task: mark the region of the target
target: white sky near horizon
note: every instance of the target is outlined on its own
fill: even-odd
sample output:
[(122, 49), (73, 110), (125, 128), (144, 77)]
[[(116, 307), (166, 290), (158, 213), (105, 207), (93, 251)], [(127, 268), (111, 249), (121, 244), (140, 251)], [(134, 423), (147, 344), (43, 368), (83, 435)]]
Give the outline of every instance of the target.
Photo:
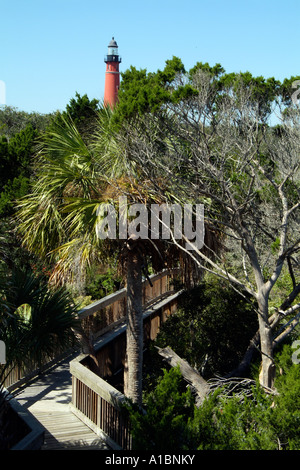
[(211, 65), (219, 63), (229, 72), (250, 71), (254, 76), (274, 77), (280, 80), (300, 75), (300, 68), (298, 56), (300, 7), (300, 0), (259, 0), (248, 1), (240, 0), (192, 0), (184, 2), (177, 0), (127, 1), (74, 0), (0, 0), (0, 45), (1, 49), (0, 72), (1, 94), (5, 83), (5, 104), (29, 112), (46, 113), (64, 109), (76, 92), (102, 100), (104, 92), (105, 70), (104, 58), (109, 41), (114, 36), (118, 44), (121, 57), (120, 72), (132, 66), (154, 72), (164, 68), (166, 60), (176, 56), (181, 58), (187, 70), (199, 62), (207, 62)]

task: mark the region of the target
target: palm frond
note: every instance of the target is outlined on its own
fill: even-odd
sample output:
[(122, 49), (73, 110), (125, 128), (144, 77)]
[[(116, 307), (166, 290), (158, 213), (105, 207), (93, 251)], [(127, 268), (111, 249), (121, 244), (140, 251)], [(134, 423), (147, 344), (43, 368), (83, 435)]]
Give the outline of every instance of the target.
[(94, 155), (95, 155), (95, 165), (99, 174), (106, 176), (108, 181), (112, 178), (120, 178), (133, 172), (134, 168), (129, 159), (125, 147), (119, 137), (120, 128), (113, 118), (113, 112), (108, 106), (100, 109), (99, 113), (97, 129), (94, 135), (91, 147)]
[(44, 257), (55, 246), (61, 243), (65, 236), (63, 220), (61, 213), (61, 201), (50, 198), (45, 194), (37, 192), (30, 194), (18, 201), (16, 215), (16, 219), (18, 223), (18, 230), (22, 237), (22, 243), (31, 251)]
[(39, 145), (39, 153), (44, 159), (49, 160), (65, 161), (68, 157), (71, 161), (76, 154), (82, 161), (88, 164), (91, 156), (90, 151), (81, 136), (70, 116), (65, 117), (61, 116), (60, 120), (54, 122), (52, 126), (41, 137)]

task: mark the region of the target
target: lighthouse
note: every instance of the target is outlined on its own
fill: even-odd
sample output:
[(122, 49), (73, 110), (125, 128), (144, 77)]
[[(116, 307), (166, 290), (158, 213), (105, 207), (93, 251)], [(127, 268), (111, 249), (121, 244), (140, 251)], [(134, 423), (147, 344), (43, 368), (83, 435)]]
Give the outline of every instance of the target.
[(110, 105), (112, 109), (115, 105), (118, 98), (118, 91), (120, 82), (119, 63), (122, 61), (118, 54), (118, 47), (117, 43), (113, 37), (108, 46), (108, 51), (105, 57), (104, 61), (106, 64), (105, 87), (104, 94), (104, 106)]

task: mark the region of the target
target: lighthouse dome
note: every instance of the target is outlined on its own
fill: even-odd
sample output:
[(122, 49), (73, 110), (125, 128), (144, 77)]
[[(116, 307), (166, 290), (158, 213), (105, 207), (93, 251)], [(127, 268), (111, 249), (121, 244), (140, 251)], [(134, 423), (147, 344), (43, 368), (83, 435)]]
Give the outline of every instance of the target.
[(113, 36), (112, 39), (109, 44), (108, 47), (109, 47), (113, 48), (118, 47), (117, 43), (114, 38)]

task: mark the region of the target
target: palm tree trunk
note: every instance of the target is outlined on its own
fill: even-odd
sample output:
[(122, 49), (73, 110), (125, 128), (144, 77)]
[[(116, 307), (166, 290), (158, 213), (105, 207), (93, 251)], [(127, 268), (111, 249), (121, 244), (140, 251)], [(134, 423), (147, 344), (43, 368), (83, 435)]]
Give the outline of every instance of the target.
[(135, 242), (132, 249), (128, 250), (127, 269), (127, 313), (126, 352), (126, 359), (124, 383), (124, 392), (126, 396), (139, 405), (142, 406), (142, 375), (143, 353), (143, 328), (142, 295), (142, 260), (138, 249)]

